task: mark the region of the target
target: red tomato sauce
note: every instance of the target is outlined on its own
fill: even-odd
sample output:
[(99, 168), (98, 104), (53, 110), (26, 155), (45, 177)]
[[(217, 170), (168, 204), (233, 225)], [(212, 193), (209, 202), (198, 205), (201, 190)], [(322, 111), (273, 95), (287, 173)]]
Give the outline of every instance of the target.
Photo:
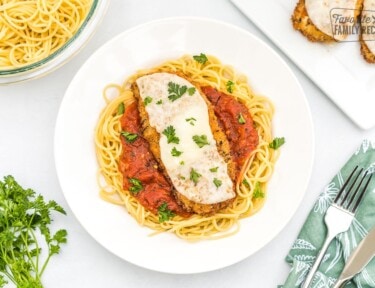
[[(231, 155), (233, 160), (236, 164), (237, 176), (245, 162), (248, 158), (250, 154), (257, 146), (259, 142), (259, 138), (250, 113), (246, 106), (238, 101), (233, 97), (219, 91), (214, 88), (206, 86), (207, 87), (202, 87), (202, 91), (213, 105), (215, 114), (221, 127), (226, 135), (230, 145)], [(238, 122), (241, 116), (243, 117), (242, 123)]]
[(143, 206), (154, 214), (158, 214), (158, 207), (164, 203), (167, 203), (167, 207), (176, 214), (186, 217), (190, 215), (179, 206), (173, 196), (172, 192), (173, 188), (158, 167), (158, 164), (149, 148), (149, 144), (142, 136), (140, 119), (136, 103), (135, 102), (127, 107), (121, 119), (121, 126), (123, 131), (137, 134), (138, 136), (134, 142), (130, 143), (121, 135), (121, 139), (123, 151), (120, 160), (120, 171), (123, 176), (123, 188), (128, 191), (132, 185), (128, 180), (134, 178), (140, 181), (142, 185), (142, 189), (138, 192), (132, 194)]

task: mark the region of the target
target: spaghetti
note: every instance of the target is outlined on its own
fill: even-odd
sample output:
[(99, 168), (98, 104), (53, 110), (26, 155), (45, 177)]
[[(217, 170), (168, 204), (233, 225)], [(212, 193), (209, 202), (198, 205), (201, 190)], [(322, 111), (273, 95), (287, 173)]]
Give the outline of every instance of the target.
[(68, 40), (74, 36), (81, 26), (89, 12), (94, 0), (35, 0), (31, 1), (9, 0), (0, 1), (0, 69), (4, 70), (16, 68), (37, 62), (47, 57), (52, 54), (64, 45)]
[[(223, 65), (217, 58), (209, 55), (207, 63), (202, 64), (197, 62), (192, 57), (187, 55), (175, 60), (167, 62), (155, 68), (140, 71), (130, 77), (122, 85), (110, 84), (103, 91), (106, 105), (99, 118), (95, 133), (96, 154), (99, 163), (98, 182), (100, 189), (100, 194), (103, 199), (112, 203), (124, 206), (129, 213), (135, 218), (140, 225), (146, 226), (158, 232), (169, 231), (184, 239), (190, 240), (213, 239), (231, 235), (237, 232), (239, 228), (239, 220), (254, 214), (262, 208), (266, 197), (254, 197), (254, 191), (266, 191), (267, 183), (271, 176), (278, 154), (277, 150), (272, 149), (269, 144), (272, 140), (272, 120), (274, 109), (272, 103), (265, 97), (254, 94), (248, 84), (245, 76), (236, 74), (232, 67)], [(235, 188), (237, 196), (232, 206), (211, 216), (193, 215), (188, 218), (178, 216), (159, 224), (158, 216), (146, 210), (129, 191), (123, 191), (123, 177), (118, 167), (121, 150), (120, 134), (121, 128), (120, 119), (122, 115), (117, 110), (123, 103), (127, 108), (134, 100), (131, 85), (140, 76), (161, 71), (182, 73), (200, 85), (212, 87), (220, 91), (227, 91), (226, 86), (229, 80), (233, 83), (235, 87), (230, 95), (246, 105), (252, 116), (259, 138), (259, 144), (246, 161), (242, 168)], [(110, 97), (113, 89), (116, 93), (115, 97)]]

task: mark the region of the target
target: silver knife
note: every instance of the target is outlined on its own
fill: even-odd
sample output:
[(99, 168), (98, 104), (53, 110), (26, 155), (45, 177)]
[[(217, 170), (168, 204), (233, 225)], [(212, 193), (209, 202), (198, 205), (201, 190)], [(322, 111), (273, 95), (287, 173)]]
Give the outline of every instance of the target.
[(344, 284), (358, 273), (362, 271), (365, 267), (375, 255), (375, 227), (365, 237), (356, 248), (352, 253), (348, 259), (342, 272), (337, 282), (332, 288), (338, 288), (343, 287)]

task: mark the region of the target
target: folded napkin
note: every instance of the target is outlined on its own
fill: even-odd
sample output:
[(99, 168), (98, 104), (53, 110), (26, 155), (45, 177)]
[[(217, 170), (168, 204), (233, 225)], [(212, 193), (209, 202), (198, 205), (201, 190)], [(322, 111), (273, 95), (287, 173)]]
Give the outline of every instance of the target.
[[(284, 285), (279, 287), (287, 288), (300, 287), (308, 273), (324, 241), (326, 233), (326, 227), (324, 223), (325, 212), (356, 165), (367, 169), (369, 173), (375, 173), (375, 143), (365, 140), (354, 154), (328, 185), (324, 187), (323, 191), (316, 202), (306, 221), (286, 258), (286, 260), (292, 267), (287, 279)], [(346, 232), (341, 234), (332, 241), (313, 280), (311, 287), (316, 288), (327, 288), (333, 286), (340, 274), (348, 257), (361, 240), (375, 224), (375, 179), (373, 179), (368, 187), (367, 192), (357, 212), (350, 229)], [(347, 288), (375, 288), (375, 260), (373, 259), (364, 270), (345, 286)]]

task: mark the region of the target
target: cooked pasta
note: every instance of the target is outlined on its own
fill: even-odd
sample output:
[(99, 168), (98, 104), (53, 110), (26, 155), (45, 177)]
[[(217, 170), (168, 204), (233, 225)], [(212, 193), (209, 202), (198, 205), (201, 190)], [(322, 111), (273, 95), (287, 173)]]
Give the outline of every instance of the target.
[(93, 0), (31, 0), (27, 1), (15, 0), (2, 0), (0, 3), (0, 70), (7, 70), (20, 67), (37, 62), (51, 55), (64, 45), (67, 41), (75, 35), (86, 18), (92, 6)]
[[(174, 233), (179, 237), (189, 240), (213, 239), (230, 235), (237, 232), (239, 228), (239, 220), (252, 215), (261, 209), (267, 197), (254, 197), (254, 190), (266, 192), (268, 182), (271, 176), (278, 154), (277, 150), (271, 149), (269, 145), (273, 140), (272, 131), (272, 120), (274, 109), (272, 104), (266, 97), (255, 94), (251, 89), (245, 76), (237, 74), (230, 66), (223, 65), (217, 58), (210, 56), (205, 64), (198, 63), (191, 56), (187, 55), (179, 59), (166, 62), (155, 68), (139, 71), (126, 80), (123, 85), (111, 84), (106, 87), (103, 92), (106, 105), (99, 118), (95, 133), (96, 152), (99, 165), (98, 178), (100, 189), (100, 194), (102, 198), (112, 203), (124, 206), (129, 213), (137, 220), (140, 225), (144, 225), (158, 232), (168, 231)], [(228, 81), (232, 81), (235, 85), (231, 95), (246, 105), (252, 116), (259, 138), (259, 144), (247, 160), (241, 170), (236, 186), (236, 198), (230, 207), (211, 216), (193, 215), (188, 218), (176, 216), (169, 220), (159, 224), (158, 216), (146, 210), (129, 191), (123, 190), (123, 177), (119, 169), (119, 160), (122, 150), (120, 139), (121, 126), (120, 121), (121, 115), (116, 111), (122, 102), (127, 108), (134, 100), (131, 85), (139, 77), (146, 74), (153, 73), (158, 71), (169, 71), (183, 74), (193, 81), (204, 86), (210, 86), (228, 94), (226, 87)], [(115, 90), (115, 97), (111, 96)]]

